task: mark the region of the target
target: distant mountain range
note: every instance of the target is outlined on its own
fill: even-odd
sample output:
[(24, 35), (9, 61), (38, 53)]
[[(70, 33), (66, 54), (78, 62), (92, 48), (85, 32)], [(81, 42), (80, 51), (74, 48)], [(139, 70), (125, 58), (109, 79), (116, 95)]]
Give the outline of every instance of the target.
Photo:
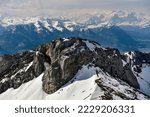
[(32, 18), (28, 17), (27, 18), (5, 17), (1, 16), (0, 21), (0, 54), (5, 54), (21, 52), (27, 50), (33, 49), (40, 45), (51, 41), (57, 38), (66, 37), (77, 37), (89, 39), (94, 40), (100, 43), (106, 47), (112, 47), (117, 48), (121, 51), (139, 50), (146, 51), (150, 51), (150, 17), (143, 14), (139, 14), (134, 12), (129, 12), (131, 13), (120, 11), (116, 12), (114, 11), (110, 11), (112, 12), (91, 15), (89, 14), (81, 16), (68, 18), (58, 17), (60, 18), (50, 18), (36, 17)]

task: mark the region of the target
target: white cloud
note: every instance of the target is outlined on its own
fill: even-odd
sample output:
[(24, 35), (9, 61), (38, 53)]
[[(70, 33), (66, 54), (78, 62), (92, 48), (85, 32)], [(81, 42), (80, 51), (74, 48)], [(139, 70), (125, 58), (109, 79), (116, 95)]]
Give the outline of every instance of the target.
[(61, 14), (62, 11), (71, 11), (85, 9), (105, 9), (124, 10), (134, 10), (143, 11), (149, 13), (150, 9), (149, 7), (150, 5), (150, 0), (0, 0), (0, 14), (4, 14), (21, 15), (35, 15), (52, 14)]

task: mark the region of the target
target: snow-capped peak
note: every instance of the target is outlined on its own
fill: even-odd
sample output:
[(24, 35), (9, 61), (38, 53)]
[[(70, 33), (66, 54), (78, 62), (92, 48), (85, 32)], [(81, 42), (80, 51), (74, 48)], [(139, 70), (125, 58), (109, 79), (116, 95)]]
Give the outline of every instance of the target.
[(150, 16), (148, 16), (144, 14), (135, 12), (117, 11), (112, 11), (110, 12), (100, 12), (102, 13), (84, 15), (80, 16), (81, 15), (74, 17), (70, 18), (58, 17), (60, 18), (40, 17), (41, 16), (35, 17), (28, 17), (24, 18), (12, 17), (0, 17), (1, 21), (1, 25), (6, 26), (10, 25), (27, 24), (33, 23), (33, 24), (39, 21), (40, 22), (43, 24), (43, 23), (47, 22), (49, 25), (49, 22), (52, 26), (60, 31), (61, 31), (65, 28), (71, 31), (73, 31), (77, 24), (81, 24), (87, 27), (95, 27), (99, 26), (99, 27), (107, 25), (127, 25), (142, 26), (146, 26), (150, 24)]

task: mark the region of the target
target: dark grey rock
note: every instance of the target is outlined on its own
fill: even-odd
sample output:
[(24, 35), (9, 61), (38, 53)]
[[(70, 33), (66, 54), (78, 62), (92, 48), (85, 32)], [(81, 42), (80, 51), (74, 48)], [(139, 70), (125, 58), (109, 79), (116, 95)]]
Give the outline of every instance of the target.
[(133, 73), (130, 66), (129, 65), (128, 63), (127, 65), (125, 65), (124, 69), (124, 73), (122, 77), (123, 80), (127, 82), (127, 83), (135, 88), (139, 89), (140, 87), (138, 83), (137, 79)]
[[(124, 57), (126, 56), (121, 55), (119, 51), (116, 49), (107, 48), (103, 48), (98, 44), (96, 42), (84, 40), (85, 39), (75, 38), (70, 38), (70, 40), (65, 41), (62, 39), (58, 39), (50, 43), (49, 43), (42, 45), (34, 51), (30, 51), (13, 55), (2, 56), (0, 60), (0, 79), (1, 81), (5, 79), (8, 79), (3, 82), (0, 83), (0, 93), (2, 93), (8, 89), (13, 87), (15, 89), (21, 86), (22, 84), (27, 82), (37, 77), (43, 73), (44, 73), (42, 80), (42, 87), (45, 92), (49, 94), (53, 93), (59, 89), (62, 86), (72, 79), (78, 71), (78, 70), (82, 68), (83, 65), (91, 64), (97, 67), (100, 67), (103, 71), (108, 73), (113, 77), (121, 79), (125, 81), (132, 86), (139, 89), (139, 85), (136, 78), (132, 72), (131, 67), (130, 65), (123, 66), (122, 59), (126, 58)], [(86, 41), (92, 44), (97, 46), (92, 50), (86, 45)], [(31, 66), (26, 70), (23, 70), (32, 62), (33, 62)], [(139, 61), (140, 57), (138, 57), (137, 61)], [(140, 56), (142, 55), (137, 54)], [(149, 61), (149, 59), (146, 60)], [(13, 78), (11, 77), (14, 76)]]

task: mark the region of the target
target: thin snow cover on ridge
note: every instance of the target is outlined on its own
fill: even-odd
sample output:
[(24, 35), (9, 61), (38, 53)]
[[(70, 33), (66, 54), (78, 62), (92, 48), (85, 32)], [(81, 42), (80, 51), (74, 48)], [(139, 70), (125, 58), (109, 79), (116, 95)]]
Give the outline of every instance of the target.
[(52, 21), (52, 26), (59, 31), (61, 31), (62, 33), (64, 26), (63, 28), (63, 23), (58, 21)]
[(123, 67), (128, 63), (122, 59)]
[(72, 21), (68, 21), (64, 22), (64, 27), (68, 30), (72, 32), (75, 30), (77, 24), (73, 21), (71, 22)]
[(67, 38), (63, 38), (63, 41), (69, 41), (69, 39)]
[(28, 66), (26, 67), (25, 72), (32, 66), (33, 62), (34, 61), (30, 62)]
[(101, 48), (101, 46), (96, 43), (95, 42), (86, 40), (87, 41), (82, 41), (85, 42), (87, 47), (92, 51), (94, 51), (96, 47)]
[(144, 96), (144, 95), (137, 91), (135, 91), (135, 89), (127, 84), (127, 83), (121, 80), (113, 78), (113, 77), (106, 73), (105, 73), (100, 69), (99, 68), (98, 75), (99, 79), (101, 83), (101, 86), (96, 86), (96, 88), (93, 94), (92, 95), (91, 99), (94, 100), (99, 100), (104, 99), (101, 97), (106, 97), (106, 99), (108, 94), (109, 99), (117, 100), (132, 99), (139, 99), (141, 100), (146, 99), (148, 98)]
[(15, 78), (17, 74), (24, 72), (27, 72), (30, 67), (32, 66), (33, 62), (34, 61), (30, 62), (30, 63), (25, 65), (22, 69), (19, 70), (11, 76), (11, 79)]
[(127, 52), (123, 55), (125, 55), (129, 58), (127, 59), (133, 59), (133, 58), (135, 54), (134, 52)]

